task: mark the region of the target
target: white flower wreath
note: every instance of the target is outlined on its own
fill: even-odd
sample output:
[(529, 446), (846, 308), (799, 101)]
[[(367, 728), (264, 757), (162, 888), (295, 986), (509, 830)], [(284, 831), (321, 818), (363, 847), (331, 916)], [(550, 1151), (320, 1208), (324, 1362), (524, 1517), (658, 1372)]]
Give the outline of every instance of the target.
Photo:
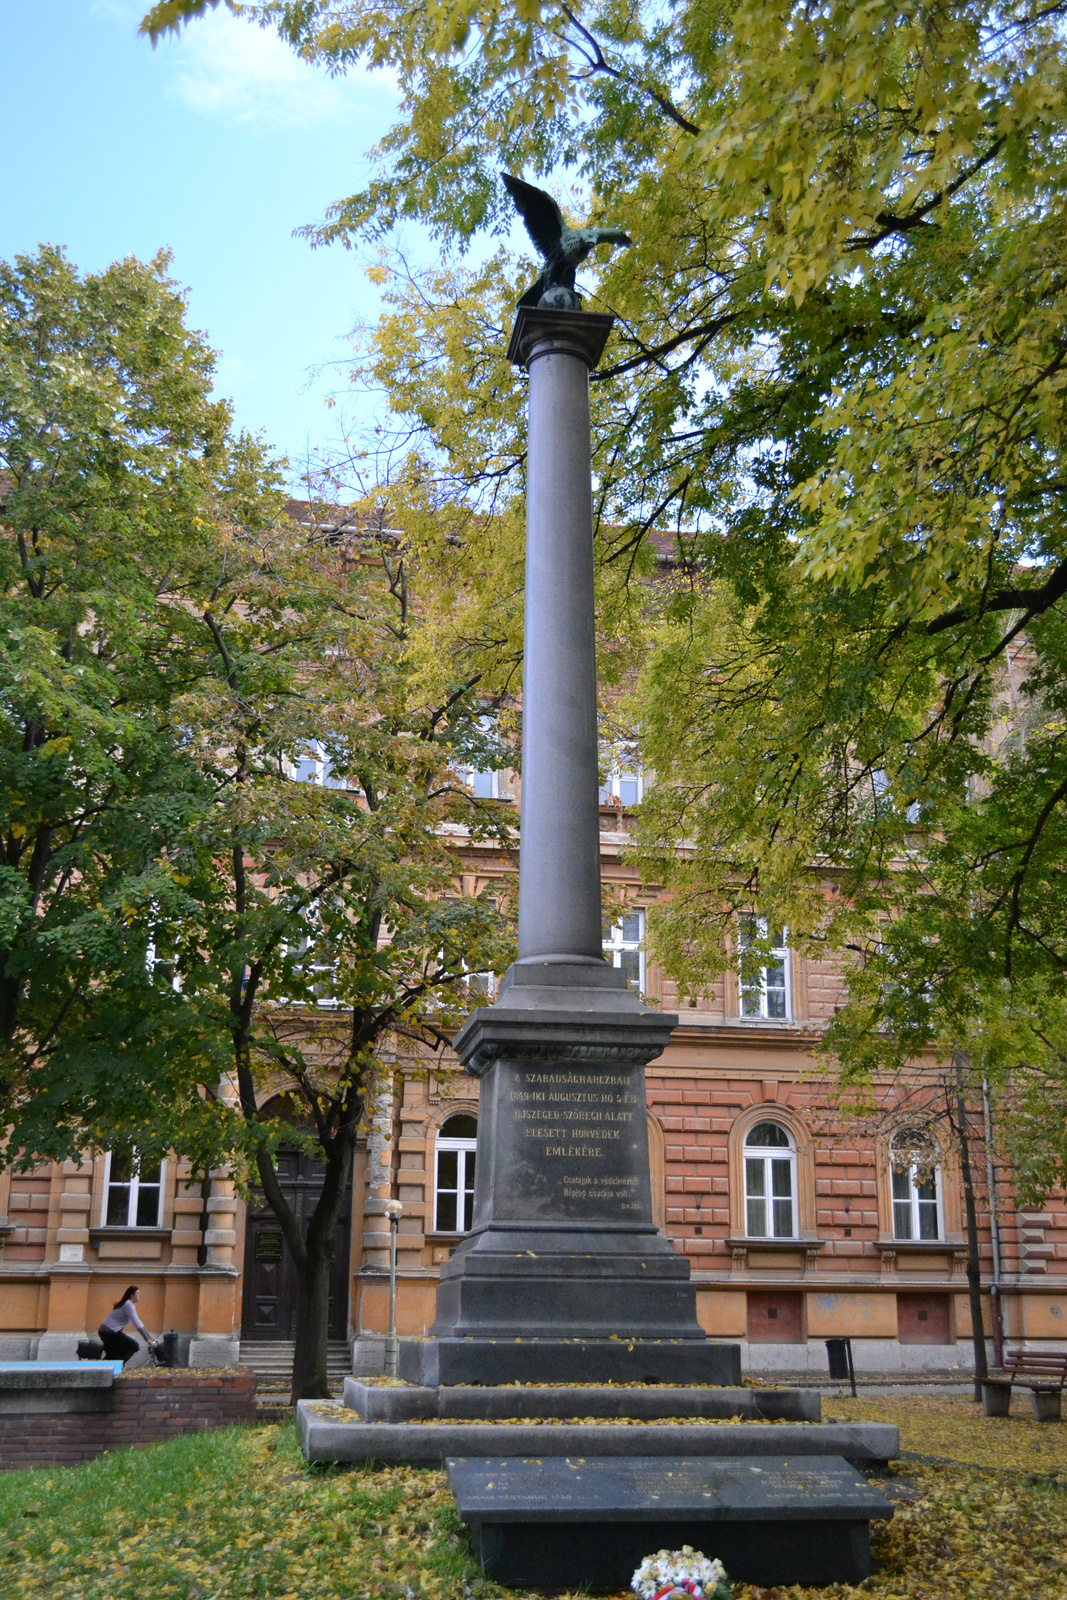
[(658, 1600), (675, 1588), (684, 1587), (695, 1600), (730, 1600), (732, 1593), (726, 1581), (726, 1571), (718, 1559), (710, 1559), (686, 1544), (680, 1551), (662, 1550), (645, 1558), (632, 1577), (632, 1590), (643, 1600)]

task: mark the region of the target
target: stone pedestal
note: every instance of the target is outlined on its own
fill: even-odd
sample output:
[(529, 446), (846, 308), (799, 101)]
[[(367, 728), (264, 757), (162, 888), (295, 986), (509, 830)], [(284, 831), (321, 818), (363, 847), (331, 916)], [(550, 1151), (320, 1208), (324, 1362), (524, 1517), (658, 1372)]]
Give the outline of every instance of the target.
[(643, 1558), (658, 1550), (689, 1545), (722, 1560), (731, 1579), (761, 1586), (859, 1584), (872, 1572), (869, 1522), (890, 1519), (894, 1508), (845, 1459), (757, 1454), (742, 1461), (682, 1456), (612, 1460), (567, 1459), (451, 1458), (446, 1462), (461, 1519), (470, 1527), (472, 1549), (490, 1577), (509, 1588), (622, 1590)]
[[(472, 1014), (454, 1044), (467, 1072), (482, 1078), (473, 1232), (442, 1267), (433, 1334), (437, 1349), (422, 1352), (422, 1382), (540, 1381), (554, 1375), (575, 1381), (623, 1378), (728, 1382), (734, 1369), (722, 1346), (710, 1346), (698, 1322), (688, 1264), (654, 1228), (650, 1195), (644, 1067), (666, 1048), (675, 1019), (650, 1009), (603, 958), (599, 849), (598, 756), (588, 373), (600, 359), (613, 319), (581, 312), (521, 308), (508, 355), (530, 373), (518, 959), (502, 980), (497, 1003)], [(445, 1376), (448, 1372), (493, 1372), (493, 1377)]]

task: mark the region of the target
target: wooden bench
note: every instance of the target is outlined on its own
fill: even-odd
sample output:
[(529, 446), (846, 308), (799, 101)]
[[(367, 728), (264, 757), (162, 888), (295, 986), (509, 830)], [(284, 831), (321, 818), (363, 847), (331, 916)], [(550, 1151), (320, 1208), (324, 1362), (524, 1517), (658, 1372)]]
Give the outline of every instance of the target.
[(1003, 1368), (994, 1370), (983, 1383), (983, 1407), (987, 1416), (1008, 1416), (1012, 1386), (1029, 1388), (1035, 1417), (1040, 1421), (1060, 1420), (1061, 1416), (1062, 1393), (1067, 1376), (1067, 1353), (1020, 1350), (1006, 1354)]

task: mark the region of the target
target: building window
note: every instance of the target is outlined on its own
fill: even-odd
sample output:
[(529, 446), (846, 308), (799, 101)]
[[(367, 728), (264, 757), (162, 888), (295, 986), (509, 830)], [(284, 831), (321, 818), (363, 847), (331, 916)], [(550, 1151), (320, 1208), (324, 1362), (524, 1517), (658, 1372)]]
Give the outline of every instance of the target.
[(796, 1152), (793, 1139), (787, 1129), (775, 1122), (761, 1121), (747, 1133), (744, 1150), (746, 1235), (751, 1238), (797, 1238), (795, 1223), (797, 1209), (796, 1178)]
[(462, 781), (470, 790), (475, 798), (494, 799), (500, 798), (500, 782), (502, 774), (497, 771), (483, 771), (464, 765), (458, 769)]
[(310, 990), (298, 1001), (288, 998), (282, 1004), (313, 1004), (322, 1009), (336, 1009), (340, 1003), (335, 993), (338, 971), (337, 958), (330, 946), (323, 926), (321, 905), (313, 903), (304, 910), (305, 933), (298, 942), (285, 947), (286, 955), (290, 957), (294, 973), (308, 984)]
[(310, 740), (306, 744), (301, 755), (289, 763), (289, 774), (295, 781), (309, 783), (337, 789), (345, 789), (357, 787), (354, 782), (345, 777), (334, 775), (333, 762), (321, 740)]
[(473, 1224), (473, 1215), (477, 1130), (477, 1118), (468, 1114), (457, 1114), (447, 1119), (438, 1131), (435, 1143), (434, 1231), (440, 1233), (469, 1232)]
[(476, 1005), (487, 1005), (492, 1003), (495, 997), (496, 983), (496, 974), (490, 971), (470, 971), (464, 976), (463, 983), (469, 1000)]
[[(745, 1017), (787, 1020), (790, 1014), (789, 963), (785, 930), (781, 928), (771, 929), (768, 935), (768, 919), (751, 914), (742, 914), (738, 920), (738, 944), (741, 957), (740, 970), (741, 1014)], [(752, 966), (745, 958), (745, 952), (757, 943), (766, 944), (769, 939), (771, 962), (762, 966)]]
[(645, 962), (642, 946), (644, 934), (644, 911), (638, 910), (624, 915), (617, 923), (605, 926), (603, 941), (604, 955), (612, 965), (625, 971), (629, 988), (644, 992)]
[(160, 1227), (163, 1173), (164, 1163), (142, 1167), (137, 1155), (126, 1157), (109, 1152), (106, 1163), (103, 1225), (122, 1227)]
[(898, 1131), (893, 1140), (891, 1155), (891, 1176), (894, 1238), (901, 1241), (939, 1241), (942, 1237), (941, 1176), (937, 1143), (926, 1129), (910, 1127)]
[[(469, 763), (460, 765), (457, 770), (461, 780), (470, 790), (476, 799), (501, 799), (503, 794), (504, 771), (497, 769), (480, 768)], [(495, 718), (488, 716), (483, 716), (478, 719), (481, 732), (496, 743), (498, 737)]]
[(628, 809), (638, 806), (643, 797), (644, 783), (642, 769), (635, 763), (626, 761), (612, 755), (608, 760), (605, 781), (600, 788), (599, 798), (601, 805), (619, 804)]

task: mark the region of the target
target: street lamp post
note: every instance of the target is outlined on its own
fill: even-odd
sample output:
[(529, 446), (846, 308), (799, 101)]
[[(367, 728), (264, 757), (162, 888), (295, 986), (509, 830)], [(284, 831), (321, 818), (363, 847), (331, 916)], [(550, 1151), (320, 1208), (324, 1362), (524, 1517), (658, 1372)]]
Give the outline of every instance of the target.
[(392, 1199), (385, 1204), (385, 1212), (389, 1219), (390, 1227), (390, 1289), (389, 1328), (385, 1349), (385, 1376), (395, 1379), (398, 1375), (398, 1361), (399, 1349), (396, 1331), (396, 1284), (398, 1224), (403, 1211), (402, 1203), (398, 1200)]

